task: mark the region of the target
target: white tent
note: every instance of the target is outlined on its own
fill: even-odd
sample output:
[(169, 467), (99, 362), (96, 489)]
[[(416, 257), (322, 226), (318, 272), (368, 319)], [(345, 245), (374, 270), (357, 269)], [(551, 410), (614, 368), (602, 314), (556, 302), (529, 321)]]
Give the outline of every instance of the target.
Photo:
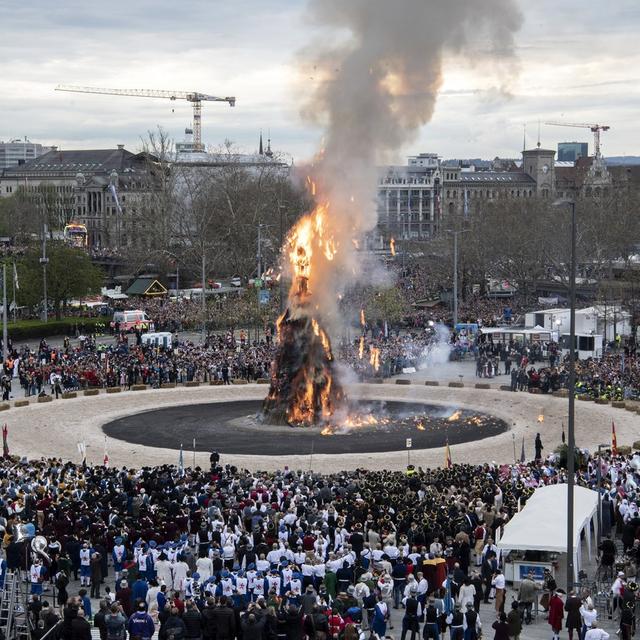
[[(504, 550), (536, 550), (563, 553), (567, 551), (567, 484), (550, 485), (536, 489), (522, 510), (515, 515), (504, 527), (504, 532), (497, 546)], [(596, 519), (598, 503), (597, 492), (578, 486), (574, 486), (574, 544), (574, 570), (577, 576), (580, 554), (576, 552), (580, 546), (580, 535), (585, 528), (589, 557), (591, 557), (591, 542), (590, 523)]]

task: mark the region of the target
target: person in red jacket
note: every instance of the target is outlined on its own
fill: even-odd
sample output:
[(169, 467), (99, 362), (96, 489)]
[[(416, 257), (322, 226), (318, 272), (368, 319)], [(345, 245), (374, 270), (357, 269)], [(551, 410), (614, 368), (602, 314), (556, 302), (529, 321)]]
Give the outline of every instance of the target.
[(550, 598), (548, 611), (549, 613), (548, 620), (553, 632), (553, 639), (558, 640), (560, 631), (562, 627), (562, 623), (564, 615), (564, 605), (558, 591), (555, 591)]

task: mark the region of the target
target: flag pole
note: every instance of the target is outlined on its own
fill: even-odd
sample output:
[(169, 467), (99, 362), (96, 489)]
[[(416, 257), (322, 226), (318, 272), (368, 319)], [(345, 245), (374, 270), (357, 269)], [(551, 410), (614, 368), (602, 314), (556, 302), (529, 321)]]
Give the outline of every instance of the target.
[(17, 274), (17, 270), (15, 261), (14, 259), (13, 266), (13, 320), (15, 323), (16, 319), (16, 294)]

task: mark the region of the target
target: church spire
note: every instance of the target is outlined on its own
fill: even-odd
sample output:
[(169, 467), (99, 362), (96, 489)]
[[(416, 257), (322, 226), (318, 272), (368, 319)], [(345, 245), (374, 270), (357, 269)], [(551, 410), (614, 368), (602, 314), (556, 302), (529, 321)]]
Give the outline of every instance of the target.
[(268, 133), (267, 147), (265, 153), (266, 156), (270, 158), (273, 156), (273, 151), (272, 153), (271, 147), (270, 130)]
[(260, 131), (259, 146), (259, 155), (264, 155), (263, 148), (263, 144), (262, 131)]

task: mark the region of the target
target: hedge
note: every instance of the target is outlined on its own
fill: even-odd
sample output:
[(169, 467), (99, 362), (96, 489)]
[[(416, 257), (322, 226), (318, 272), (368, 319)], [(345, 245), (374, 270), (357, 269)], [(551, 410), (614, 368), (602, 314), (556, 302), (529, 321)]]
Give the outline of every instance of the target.
[(40, 320), (25, 320), (8, 323), (8, 333), (10, 338), (15, 341), (53, 336), (64, 335), (71, 337), (75, 336), (76, 326), (81, 332), (88, 333), (94, 333), (96, 325), (102, 324), (106, 332), (112, 319), (108, 317), (88, 318), (82, 318), (68, 317), (60, 320), (51, 319), (47, 324)]

